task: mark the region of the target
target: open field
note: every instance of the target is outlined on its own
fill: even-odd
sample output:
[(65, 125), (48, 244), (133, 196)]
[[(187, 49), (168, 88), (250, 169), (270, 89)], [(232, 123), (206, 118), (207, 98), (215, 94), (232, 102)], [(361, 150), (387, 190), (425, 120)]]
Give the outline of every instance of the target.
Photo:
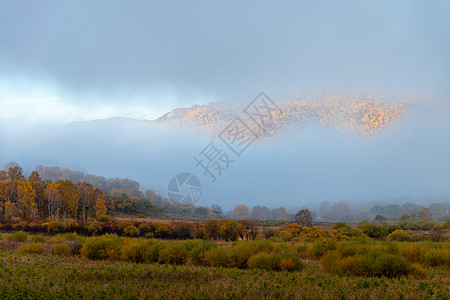
[(404, 242), (393, 240), (376, 240), (365, 237), (346, 238), (326, 235), (311, 238), (311, 232), (305, 229), (302, 233), (293, 233), (297, 238), (283, 242), (278, 236), (268, 240), (235, 241), (190, 239), (186, 240), (167, 240), (123, 237), (113, 234), (88, 237), (70, 233), (52, 235), (30, 234), (19, 232), (3, 234), (0, 244), (0, 299), (256, 299), (450, 299), (450, 244), (446, 242), (434, 242), (430, 240), (418, 242)]
[(442, 270), (435, 270), (422, 280), (412, 277), (387, 279), (383, 278), (367, 278), (326, 274), (318, 264), (310, 264), (301, 272), (283, 272), (255, 270), (243, 270), (232, 268), (166, 265), (103, 261), (92, 261), (78, 258), (35, 255), (24, 255), (2, 252), (0, 258), (0, 299), (73, 299), (77, 298), (90, 299), (214, 299), (267, 298), (271, 299), (288, 298), (329, 299), (449, 299), (450, 277)]

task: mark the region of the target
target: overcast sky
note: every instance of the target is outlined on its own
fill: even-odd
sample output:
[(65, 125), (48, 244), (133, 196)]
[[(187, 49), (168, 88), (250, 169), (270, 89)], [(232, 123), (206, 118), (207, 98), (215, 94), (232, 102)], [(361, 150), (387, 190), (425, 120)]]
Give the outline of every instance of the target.
[(262, 90), (276, 99), (321, 90), (357, 90), (396, 93), (447, 93), (450, 80), (450, 1), (225, 1), (212, 3), (208, 1), (12, 1), (0, 0), (0, 121), (22, 120), (66, 122), (115, 116), (119, 115), (140, 118), (154, 118), (173, 108), (192, 104), (241, 99), (247, 103)]

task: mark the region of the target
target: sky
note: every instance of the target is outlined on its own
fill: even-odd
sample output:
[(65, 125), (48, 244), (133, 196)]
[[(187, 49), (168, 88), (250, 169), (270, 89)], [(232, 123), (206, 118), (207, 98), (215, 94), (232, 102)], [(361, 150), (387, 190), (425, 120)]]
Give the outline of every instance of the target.
[(215, 101), (243, 100), (247, 102), (262, 90), (277, 99), (315, 91), (332, 90), (363, 90), (398, 94), (423, 93), (447, 93), (450, 77), (450, 3), (446, 1), (304, 1), (228, 1), (224, 2), (198, 1), (56, 1), (16, 1), (0, 0), (0, 122), (69, 122), (119, 116), (153, 119), (176, 107)]

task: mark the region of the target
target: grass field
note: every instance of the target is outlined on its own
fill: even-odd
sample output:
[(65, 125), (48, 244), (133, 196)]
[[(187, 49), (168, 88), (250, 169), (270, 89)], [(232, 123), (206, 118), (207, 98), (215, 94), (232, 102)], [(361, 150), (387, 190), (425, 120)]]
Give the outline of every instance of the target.
[[(168, 223), (163, 225), (145, 223), (133, 225), (128, 222), (96, 224), (96, 231), (89, 236), (68, 231), (68, 226), (48, 226), (47, 232), (35, 233), (11, 230), (0, 235), (0, 299), (450, 299), (450, 246), (447, 225), (435, 227), (423, 233), (409, 233), (392, 225), (361, 224), (356, 227), (350, 227), (343, 223), (337, 223), (329, 229), (307, 228), (291, 222), (274, 228), (271, 234), (265, 227), (255, 236), (245, 235), (249, 240), (239, 238), (239, 223), (223, 219), (217, 235), (210, 232), (212, 221), (201, 223)], [(113, 228), (119, 233), (99, 234), (101, 228)], [(203, 238), (193, 238), (192, 234), (182, 234), (189, 228)], [(168, 238), (157, 238), (163, 228)], [(54, 234), (54, 227), (65, 232)], [(177, 236), (188, 236), (184, 240)]]
[(310, 263), (302, 272), (283, 272), (209, 267), (150, 264), (104, 261), (92, 261), (77, 257), (64, 257), (10, 253), (3, 251), (0, 255), (0, 299), (181, 299), (234, 299), (249, 298), (254, 299), (269, 298), (273, 299), (286, 298), (331, 299), (401, 299), (405, 298), (424, 299), (448, 299), (450, 282), (448, 273), (441, 269), (436, 269), (424, 278), (419, 280), (415, 277), (387, 278), (365, 278), (352, 276), (332, 275), (324, 272), (317, 263)]

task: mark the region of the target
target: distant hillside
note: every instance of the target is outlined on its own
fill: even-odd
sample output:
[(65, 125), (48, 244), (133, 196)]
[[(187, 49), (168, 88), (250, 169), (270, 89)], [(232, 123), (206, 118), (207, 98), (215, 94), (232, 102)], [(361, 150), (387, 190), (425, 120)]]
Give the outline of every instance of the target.
[[(371, 135), (380, 130), (388, 127), (407, 113), (408, 108), (405, 104), (397, 103), (384, 99), (360, 95), (333, 94), (312, 98), (305, 98), (285, 101), (276, 104), (281, 108), (282, 113), (278, 115), (274, 114), (272, 119), (265, 127), (269, 135), (274, 135), (289, 127), (313, 121), (318, 122), (337, 129), (352, 132), (358, 135), (365, 136)], [(237, 115), (259, 136), (264, 132), (242, 112), (245, 106), (229, 105), (222, 103), (212, 103), (204, 105), (196, 105), (186, 108), (177, 108), (153, 121), (158, 124), (173, 126), (179, 128), (189, 128), (208, 131), (212, 133), (218, 133), (226, 127)]]

